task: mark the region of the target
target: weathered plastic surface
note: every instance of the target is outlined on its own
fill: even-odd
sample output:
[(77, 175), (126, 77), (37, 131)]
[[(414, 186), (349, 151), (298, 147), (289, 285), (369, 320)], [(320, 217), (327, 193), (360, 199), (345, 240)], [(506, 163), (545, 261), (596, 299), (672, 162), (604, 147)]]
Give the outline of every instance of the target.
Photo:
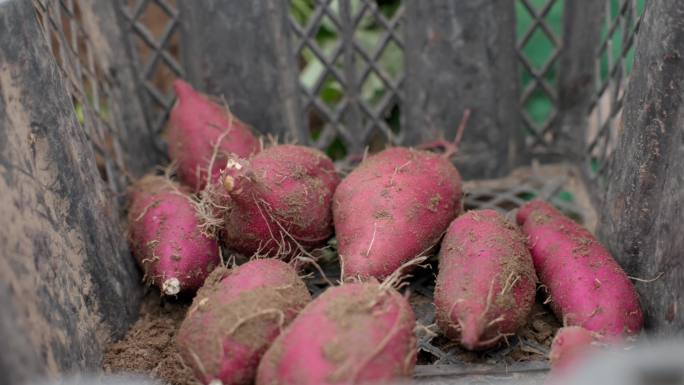
[(33, 377), (99, 367), (104, 345), (109, 338), (121, 336), (135, 319), (142, 290), (139, 274), (129, 253), (116, 200), (98, 173), (96, 158), (86, 134), (80, 125), (65, 84), (67, 84), (50, 52), (31, 1), (0, 1), (0, 339), (0, 384), (17, 384)]

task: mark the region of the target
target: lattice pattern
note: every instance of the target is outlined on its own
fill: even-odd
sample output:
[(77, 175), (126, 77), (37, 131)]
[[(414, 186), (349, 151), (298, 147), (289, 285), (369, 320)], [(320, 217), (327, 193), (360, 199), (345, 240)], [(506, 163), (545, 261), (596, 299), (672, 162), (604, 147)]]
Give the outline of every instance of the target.
[[(184, 76), (184, 70), (180, 61), (180, 31), (179, 14), (175, 0), (128, 0), (121, 3), (121, 10), (124, 20), (124, 31), (128, 36), (134, 63), (139, 68), (136, 72), (140, 86), (144, 89), (143, 101), (146, 105), (145, 111), (148, 124), (152, 130), (152, 134), (159, 135), (165, 125), (175, 99), (171, 84), (175, 78)], [(162, 146), (161, 142), (157, 143)]]
[(531, 153), (543, 153), (552, 152), (557, 136), (554, 131), (558, 110), (558, 92), (557, 88), (558, 60), (561, 50), (561, 23), (563, 3), (561, 0), (516, 0), (517, 32), (518, 36), (517, 49), (518, 55), (522, 70), (522, 93), (520, 97), (521, 112), (526, 134), (526, 146)]
[(600, 178), (610, 161), (610, 157), (615, 147), (617, 141), (621, 118), (624, 93), (633, 62), (633, 49), (635, 37), (638, 32), (644, 5), (644, 0), (607, 0), (606, 21), (602, 33), (601, 43), (596, 61), (595, 95), (592, 103), (587, 134), (587, 142), (585, 166), (589, 176), (595, 179), (598, 183), (602, 183)]
[[(318, 148), (327, 149), (332, 156), (340, 157), (349, 152), (359, 153), (366, 146), (378, 146), (386, 142), (399, 143), (399, 105), (402, 99), (401, 88), (403, 81), (403, 41), (401, 30), (403, 7), (388, 9), (379, 7), (375, 0), (339, 1), (326, 0), (315, 3), (291, 0), (290, 24), (294, 43), (294, 53), (300, 66), (300, 85), (303, 114), (306, 118), (313, 143)], [(310, 17), (298, 17), (297, 7), (314, 7)]]
[(69, 82), (69, 89), (78, 119), (93, 147), (96, 157), (97, 166), (101, 176), (108, 184), (110, 189), (115, 192), (121, 192), (125, 186), (123, 156), (119, 141), (120, 131), (113, 123), (111, 113), (111, 98), (112, 80), (98, 61), (97, 52), (84, 27), (82, 10), (79, 0), (35, 0), (34, 4), (38, 19), (42, 26), (49, 46), (58, 65)]

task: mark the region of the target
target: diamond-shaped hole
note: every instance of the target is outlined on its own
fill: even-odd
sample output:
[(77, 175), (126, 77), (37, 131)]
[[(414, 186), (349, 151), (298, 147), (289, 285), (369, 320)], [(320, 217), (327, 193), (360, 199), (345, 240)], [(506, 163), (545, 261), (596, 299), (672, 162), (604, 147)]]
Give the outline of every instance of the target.
[(611, 51), (613, 56), (613, 61), (614, 59), (613, 65), (623, 58), (622, 53), (623, 47), (622, 34), (620, 29), (617, 30), (619, 31), (613, 34), (610, 40), (611, 47)]
[(336, 23), (326, 14), (322, 17), (317, 26), (316, 31), (314, 38), (319, 47), (325, 52), (328, 53), (328, 49), (333, 46), (334, 46), (339, 37), (339, 29)]
[(493, 195), (488, 194), (484, 193), (486, 194), (480, 194), (472, 196), (471, 195), (472, 200), (476, 201), (477, 202), (485, 203), (489, 202), (495, 198), (495, 196)]
[(381, 37), (384, 32), (375, 24), (373, 19), (368, 12), (354, 33), (354, 38), (358, 45), (369, 55), (376, 51), (378, 45), (379, 45)]
[(387, 147), (389, 141), (387, 137), (383, 134), (382, 130), (376, 129), (369, 138), (367, 144), (370, 153), (375, 153), (380, 151)]
[(530, 201), (536, 198), (536, 193), (528, 191), (522, 191), (515, 194), (516, 197), (524, 201)]
[(344, 90), (340, 83), (335, 79), (332, 75), (328, 74), (325, 79), (320, 90), (319, 89), (318, 96), (322, 102), (333, 109), (341, 102), (344, 97)]
[(528, 100), (524, 103), (523, 107), (525, 111), (534, 122), (540, 125), (544, 123), (551, 115), (555, 107), (549, 96), (538, 86), (532, 93)]
[(60, 68), (64, 69), (64, 64), (62, 56), (61, 47), (61, 41), (58, 34), (52, 30), (49, 32), (50, 36), (51, 46), (53, 55), (58, 64)]
[(499, 208), (504, 211), (510, 211), (519, 207), (517, 203), (508, 199), (503, 199), (497, 203), (495, 207)]
[(525, 34), (532, 25), (534, 21), (533, 17), (528, 11), (521, 1), (516, 1), (515, 5), (516, 19), (516, 35), (519, 39)]
[(170, 55), (178, 61), (180, 61), (180, 33), (177, 29), (169, 38), (164, 48)]
[(82, 73), (81, 84), (84, 98), (87, 102), (96, 112), (99, 107), (96, 107), (97, 101), (94, 99), (95, 95), (94, 89), (93, 87), (94, 85), (89, 76), (84, 70)]
[(139, 35), (133, 34), (134, 38), (133, 39), (133, 43), (141, 64), (145, 65), (150, 59), (150, 55), (152, 52), (152, 50)]
[(74, 18), (79, 25), (82, 25), (83, 19), (83, 15), (79, 4), (80, 0), (74, 0), (73, 3), (73, 12)]
[[(563, 1), (555, 1), (548, 13), (544, 19), (549, 27), (556, 36), (561, 36), (563, 28), (563, 10), (564, 6)], [(573, 1), (569, 0), (567, 1)]]
[(398, 103), (393, 103), (390, 108), (386, 109), (384, 116), (386, 122), (394, 134), (397, 135), (400, 133), (401, 125), (401, 111)]
[(379, 77), (372, 71), (366, 78), (363, 83), (361, 89), (361, 99), (365, 102), (372, 106), (376, 106), (383, 97), (387, 91), (385, 85)]
[(532, 35), (529, 41), (525, 45), (522, 50), (524, 55), (532, 67), (540, 70), (553, 54), (556, 48), (553, 43), (542, 29), (538, 27)]
[(347, 149), (345, 144), (340, 136), (336, 136), (336, 137), (328, 147), (325, 152), (334, 160), (337, 160), (345, 158), (347, 154)]
[(396, 80), (404, 71), (404, 52), (393, 39), (387, 45), (379, 57), (378, 61), (380, 68), (382, 68), (389, 77)]
[(171, 15), (170, 15), (154, 1), (148, 1), (139, 18), (138, 21), (145, 25), (145, 26), (157, 40), (161, 37), (171, 21)]
[(394, 0), (373, 0), (383, 15), (383, 16), (389, 20), (391, 20), (400, 9), (402, 5), (402, 2)]
[(307, 117), (308, 121), (308, 125), (310, 133), (310, 137), (313, 141), (317, 141), (320, 137), (326, 123), (326, 120), (319, 111), (312, 107), (308, 112)]
[(85, 35), (81, 31), (75, 30), (77, 42), (76, 40), (78, 51), (77, 51), (79, 62), (80, 60), (81, 65), (85, 67), (89, 67), (89, 60), (90, 48), (89, 43)]
[(151, 81), (157, 90), (164, 95), (169, 96), (171, 95), (172, 83), (177, 77), (176, 73), (172, 70), (170, 66), (161, 58), (159, 58), (151, 74)]
[(108, 175), (105, 158), (101, 155), (99, 151), (95, 150), (96, 165), (100, 176), (103, 181), (107, 182), (109, 178), (108, 179)]
[(106, 76), (100, 65), (96, 64), (95, 69), (95, 79), (98, 90), (99, 102), (100, 114), (105, 120), (109, 120), (109, 110), (110, 94), (109, 90), (108, 83)]
[(309, 92), (313, 92), (316, 85), (325, 72), (325, 66), (313, 52), (312, 50), (307, 47), (302, 50), (300, 54), (300, 62), (302, 65), (299, 76), (300, 84)]
[[(72, 18), (64, 8), (63, 5), (60, 4), (59, 8), (62, 27), (62, 30), (64, 34), (65, 40), (69, 46), (73, 44), (72, 22)], [(75, 51), (75, 47), (74, 48)]]
[(314, 0), (290, 0), (290, 5), (289, 12), (292, 17), (298, 24), (302, 28), (306, 26), (311, 16), (314, 12), (316, 5)]

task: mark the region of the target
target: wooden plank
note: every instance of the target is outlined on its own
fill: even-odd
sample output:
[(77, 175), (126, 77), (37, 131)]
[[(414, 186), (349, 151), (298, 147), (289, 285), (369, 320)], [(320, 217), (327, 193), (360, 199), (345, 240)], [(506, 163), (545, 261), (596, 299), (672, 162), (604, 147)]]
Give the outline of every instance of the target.
[(199, 7), (193, 2), (179, 2), (182, 24), (182, 50), (188, 78), (198, 88), (212, 95), (222, 95), (236, 115), (262, 133), (272, 133), (282, 137), (287, 135), (301, 143), (306, 143), (308, 138), (300, 123), (297, 82), (294, 58), (291, 54), (288, 37), (287, 2), (276, 0), (256, 0), (252, 1), (234, 0), (207, 0)]
[(140, 276), (128, 251), (120, 215), (97, 171), (94, 154), (83, 130), (79, 125), (63, 78), (50, 52), (30, 1), (12, 0), (0, 3), (0, 192), (0, 314), (0, 341), (9, 341), (11, 348), (0, 351), (0, 383), (16, 383), (34, 376), (99, 367), (104, 343), (113, 335), (121, 335), (136, 317), (141, 291)]
[(589, 109), (595, 90), (596, 62), (597, 54), (600, 43), (600, 32), (602, 23), (605, 19), (606, 1), (586, 0), (565, 1), (564, 7), (563, 30), (563, 47), (559, 61), (560, 70), (558, 82), (559, 94), (559, 116), (558, 120), (561, 146), (566, 151), (565, 155), (578, 162), (583, 159), (586, 146), (586, 128)]
[(648, 326), (661, 334), (681, 333), (684, 328), (684, 265), (682, 257), (684, 242), (679, 226), (684, 220), (684, 97), (684, 2), (677, 0), (663, 0), (647, 3), (635, 51), (635, 61), (625, 99), (623, 120), (624, 126), (607, 175), (608, 187), (604, 197), (601, 218), (600, 235), (630, 275), (646, 279), (660, 277), (652, 282), (636, 282)]
[(515, 27), (514, 2), (506, 0), (427, 0), (406, 2), (406, 80), (403, 129), (406, 134), (406, 143), (414, 145), (434, 138), (441, 132), (451, 139), (465, 109), (471, 109), (472, 113), (456, 163), (466, 178), (484, 178), (504, 175), (519, 158), (522, 142), (522, 135), (518, 103), (519, 78), (515, 48)]

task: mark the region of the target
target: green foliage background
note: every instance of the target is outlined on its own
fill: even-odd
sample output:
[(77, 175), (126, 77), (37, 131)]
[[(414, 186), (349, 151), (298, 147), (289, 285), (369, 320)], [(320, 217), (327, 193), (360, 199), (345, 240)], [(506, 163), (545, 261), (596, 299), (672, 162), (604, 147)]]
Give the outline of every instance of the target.
[[(533, 68), (541, 69), (553, 54), (555, 47), (547, 35), (539, 27), (533, 34), (530, 39), (521, 49)], [(301, 58), (302, 70), (300, 77), (301, 85), (312, 92), (325, 67), (315, 56), (312, 51), (305, 49)], [(543, 91), (537, 89), (523, 108), (533, 121), (541, 123), (548, 119), (554, 108), (552, 101)], [(384, 31), (369, 14), (361, 20), (360, 26), (355, 35), (361, 46), (372, 52)], [(339, 30), (333, 21), (326, 17), (315, 36), (316, 41), (326, 56), (330, 56), (340, 42)], [(403, 52), (395, 45), (390, 45), (380, 58), (379, 65), (393, 77), (403, 71)], [(329, 75), (324, 81), (319, 95), (325, 104), (332, 108), (342, 100), (344, 90), (340, 83)], [(562, 39), (564, 1), (572, 0), (556, 0), (544, 19), (560, 43)], [(291, 0), (291, 14), (304, 26), (315, 10), (316, 0)], [(516, 33), (519, 40), (533, 24), (534, 19), (522, 2), (515, 0), (516, 22)], [(385, 92), (383, 83), (376, 76), (372, 76), (364, 83), (361, 98), (372, 103), (382, 98)], [(380, 11), (389, 18), (401, 4), (401, 0), (377, 0)], [(623, 49), (621, 34), (619, 30), (611, 36), (612, 45), (611, 50), (614, 58), (620, 57)], [(558, 67), (556, 62), (543, 77), (551, 86), (557, 83)], [(608, 55), (603, 55), (600, 64), (601, 77), (605, 79), (609, 72)], [(521, 65), (521, 81), (523, 88), (533, 81), (532, 75)], [(537, 10), (541, 10), (549, 0), (529, 0), (529, 4)], [(617, 15), (622, 0), (610, 0), (611, 15)], [(631, 71), (633, 56), (632, 48), (627, 53), (626, 68)], [(334, 14), (338, 14), (339, 0), (334, 0), (330, 8)], [(645, 0), (637, 0), (638, 15), (643, 12)], [(360, 7), (360, 0), (351, 0), (352, 12)], [(602, 39), (606, 38), (609, 26), (603, 25)], [(319, 132), (313, 130), (312, 134), (315, 139)]]

